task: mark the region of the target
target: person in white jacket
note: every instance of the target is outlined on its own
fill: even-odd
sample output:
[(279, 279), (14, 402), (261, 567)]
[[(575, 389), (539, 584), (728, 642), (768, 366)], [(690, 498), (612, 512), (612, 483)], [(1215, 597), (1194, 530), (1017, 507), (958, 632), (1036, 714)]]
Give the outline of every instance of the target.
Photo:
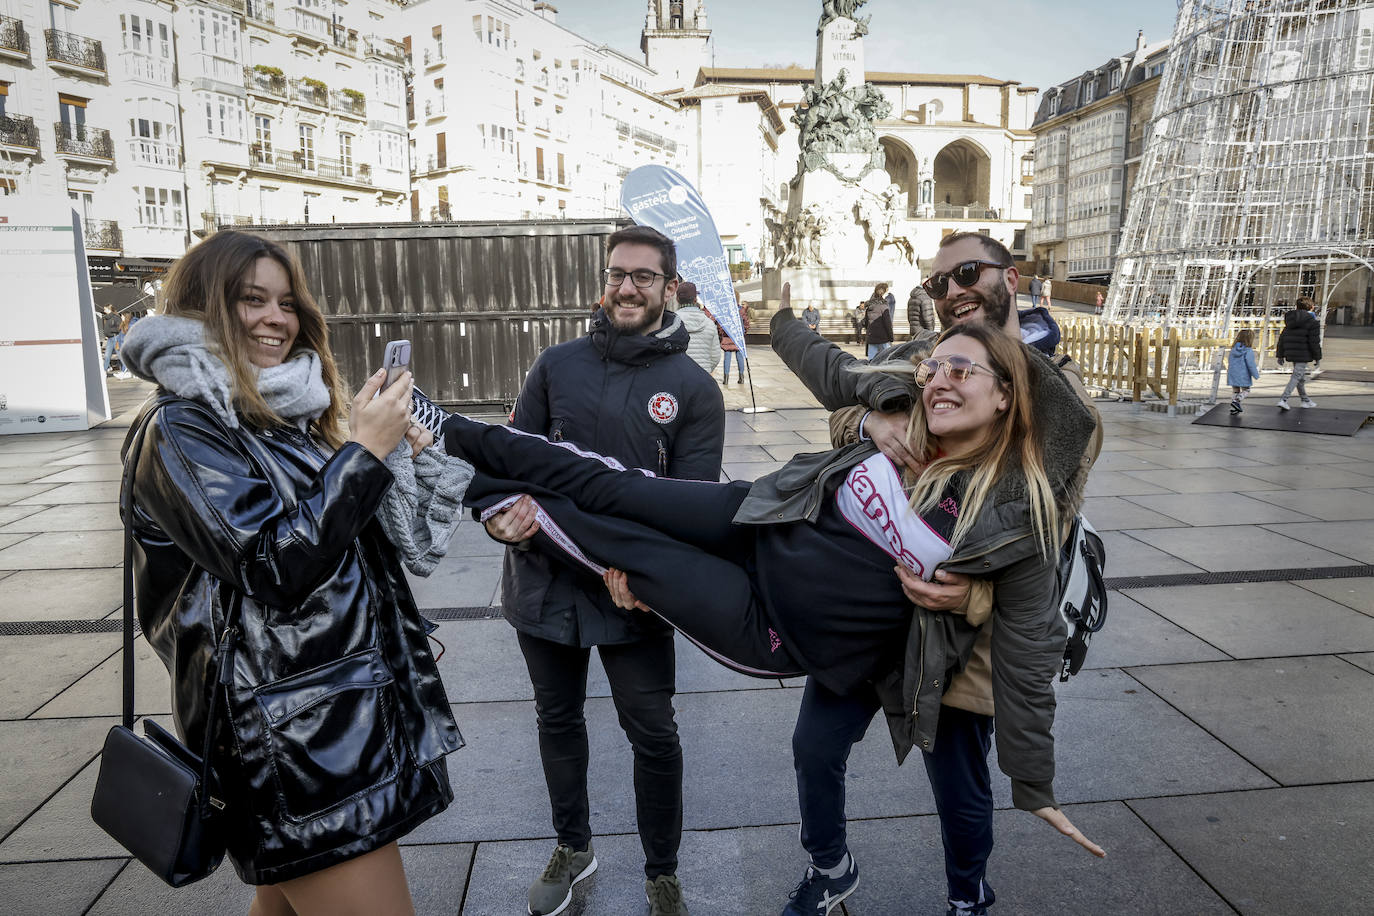
[(718, 345), (718, 334), (715, 323), (703, 310), (697, 299), (697, 288), (692, 282), (684, 281), (678, 287), (676, 312), (690, 334), (690, 340), (687, 351), (689, 357), (710, 375), (721, 361), (721, 351)]

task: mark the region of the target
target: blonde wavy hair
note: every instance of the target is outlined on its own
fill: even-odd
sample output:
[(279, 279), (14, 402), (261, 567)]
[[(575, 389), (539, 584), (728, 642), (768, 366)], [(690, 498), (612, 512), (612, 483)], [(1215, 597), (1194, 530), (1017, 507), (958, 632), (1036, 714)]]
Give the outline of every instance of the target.
[(320, 358), (323, 380), (331, 394), (329, 406), (310, 425), (315, 436), (337, 449), (346, 439), (345, 397), (336, 363), (331, 351), (325, 318), (308, 290), (302, 268), (294, 256), (278, 244), (247, 233), (222, 230), (211, 235), (176, 262), (169, 271), (160, 295), (160, 312), (194, 319), (203, 323), (207, 345), (225, 365), (231, 378), (233, 407), (253, 428), (264, 429), (285, 425), (286, 421), (270, 408), (258, 391), (257, 372), (248, 355), (250, 339), (240, 317), (238, 305), (257, 259), (267, 257), (277, 261), (287, 273), (300, 327), (287, 360), (304, 350), (313, 351)]
[[(1059, 510), (1044, 465), (1042, 441), (1035, 433), (1034, 406), (1031, 399), (1033, 370), (1024, 346), (998, 329), (979, 324), (956, 325), (943, 333), (936, 344), (960, 335), (979, 341), (988, 352), (990, 367), (1002, 376), (997, 383), (1008, 399), (1008, 408), (996, 415), (980, 444), (966, 454), (939, 457), (939, 441), (929, 432), (923, 398), (914, 399), (907, 435), (909, 451), (928, 462), (917, 476), (908, 469), (904, 478), (913, 508), (921, 514), (933, 508), (956, 473), (969, 475), (951, 543), (957, 546), (968, 534), (990, 495), (1009, 473), (1020, 473), (1024, 478), (1033, 530), (1043, 556), (1052, 556), (1059, 547)], [(918, 362), (900, 362), (873, 367), (881, 371), (914, 378)]]

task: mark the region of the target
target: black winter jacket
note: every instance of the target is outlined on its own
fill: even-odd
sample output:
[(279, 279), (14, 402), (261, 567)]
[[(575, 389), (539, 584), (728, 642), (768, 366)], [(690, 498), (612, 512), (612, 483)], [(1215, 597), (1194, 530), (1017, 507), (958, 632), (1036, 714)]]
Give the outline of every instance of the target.
[[(720, 479), (724, 430), (723, 398), (716, 383), (685, 354), (691, 336), (676, 314), (665, 311), (663, 329), (648, 335), (621, 335), (598, 310), (589, 335), (549, 348), (536, 359), (528, 374), (515, 408), (512, 427), (557, 441), (569, 441), (630, 466), (649, 469), (660, 476), (715, 481)], [(503, 612), (510, 623), (523, 633), (565, 645), (584, 646), (626, 643), (667, 629), (656, 616), (616, 608), (603, 586), (537, 552), (516, 546), (506, 550), (502, 582)]]
[(1277, 360), (1296, 363), (1308, 363), (1321, 361), (1322, 355), (1320, 322), (1310, 310), (1294, 309), (1284, 313), (1285, 328), (1280, 334), (1276, 347)]
[(332, 455), (296, 428), (230, 431), (204, 404), (167, 395), (148, 423), (133, 483), (137, 612), (145, 636), (172, 674), (174, 723), (189, 747), (202, 747), (215, 656), (235, 592), (243, 595), (231, 681), (214, 724), (213, 764), (226, 798), (230, 856), (243, 880), (251, 884), (275, 883), (313, 872), (392, 842), (447, 806), (453, 797), (443, 757), (462, 744), (422, 623), (396, 553), (373, 516), (393, 478), (384, 465), (358, 443), (347, 443)]

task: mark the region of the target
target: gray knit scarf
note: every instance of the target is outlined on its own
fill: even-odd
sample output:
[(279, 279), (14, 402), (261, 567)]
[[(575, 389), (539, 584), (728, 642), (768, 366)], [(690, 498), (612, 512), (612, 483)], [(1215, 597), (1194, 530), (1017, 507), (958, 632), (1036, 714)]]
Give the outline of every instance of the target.
[[(377, 515), (389, 540), (398, 548), (409, 571), (419, 576), (428, 576), (442, 557), (462, 516), (462, 499), (473, 474), (472, 466), (431, 446), (411, 461), (409, 444), (403, 441), (385, 460), (396, 484), (386, 492)], [(240, 420), (232, 405), (232, 381), (225, 365), (205, 344), (203, 324), (197, 320), (178, 316), (156, 315), (141, 319), (127, 332), (121, 353), (131, 373), (158, 384), (177, 395), (210, 407), (230, 429), (239, 429)], [(330, 405), (330, 392), (323, 381), (321, 361), (315, 352), (301, 349), (282, 365), (258, 370), (258, 391), (271, 409), (303, 432)]]

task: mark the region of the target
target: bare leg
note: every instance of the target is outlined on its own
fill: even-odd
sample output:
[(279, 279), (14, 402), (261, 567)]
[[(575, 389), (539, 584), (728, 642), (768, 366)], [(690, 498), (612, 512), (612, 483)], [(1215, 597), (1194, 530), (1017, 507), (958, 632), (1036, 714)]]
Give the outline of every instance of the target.
[(392, 843), (374, 851), (302, 877), (283, 882), (275, 886), (288, 902), (290, 912), (304, 916), (413, 916), (414, 909), (397, 843)]
[(298, 916), (284, 895), (276, 886), (270, 885), (257, 886), (255, 896), (250, 907), (249, 916)]

